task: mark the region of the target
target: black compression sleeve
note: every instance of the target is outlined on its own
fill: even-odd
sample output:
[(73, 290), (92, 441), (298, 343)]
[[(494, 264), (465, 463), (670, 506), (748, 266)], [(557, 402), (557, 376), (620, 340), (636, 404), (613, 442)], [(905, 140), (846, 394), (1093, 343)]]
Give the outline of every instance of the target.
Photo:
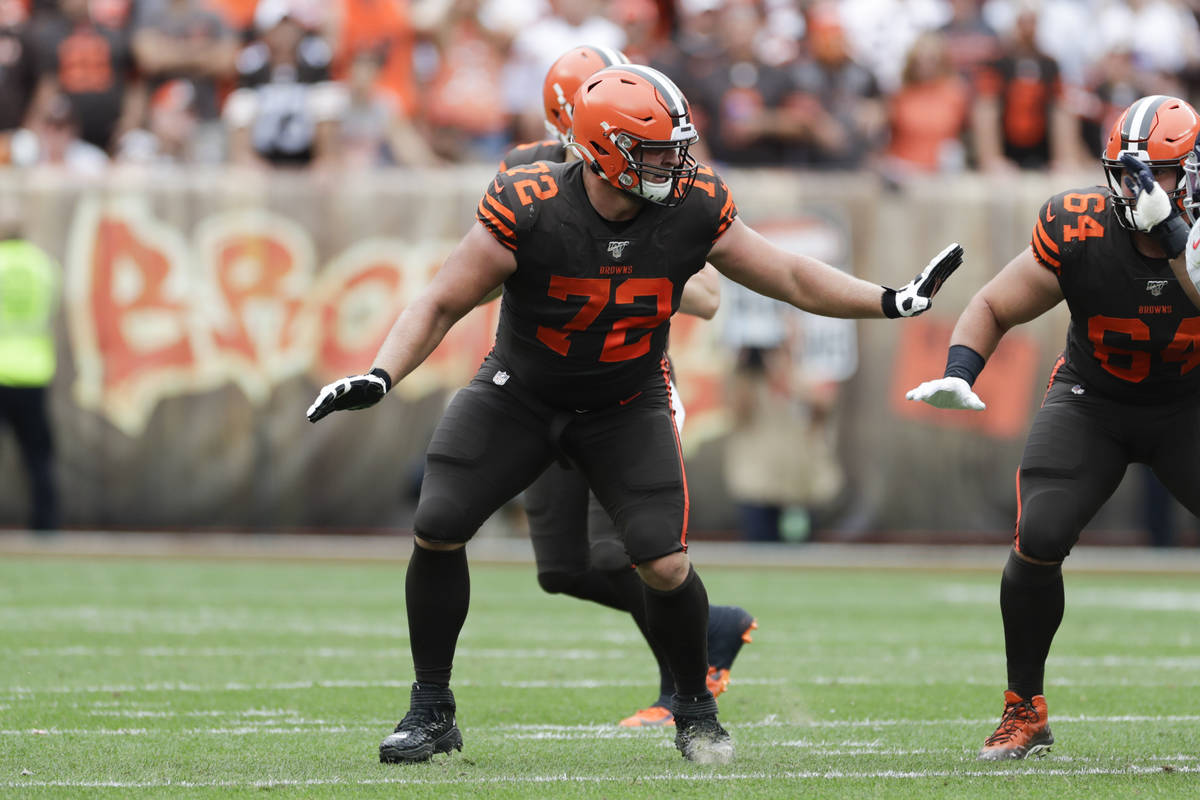
[(985, 365), (985, 359), (970, 347), (963, 345), (952, 345), (949, 349), (944, 377), (959, 377), (966, 381), (969, 385), (973, 385), (978, 375)]
[(1163, 222), (1153, 227), (1149, 232), (1163, 248), (1168, 259), (1173, 259), (1185, 250), (1190, 229), (1181, 214), (1176, 214)]

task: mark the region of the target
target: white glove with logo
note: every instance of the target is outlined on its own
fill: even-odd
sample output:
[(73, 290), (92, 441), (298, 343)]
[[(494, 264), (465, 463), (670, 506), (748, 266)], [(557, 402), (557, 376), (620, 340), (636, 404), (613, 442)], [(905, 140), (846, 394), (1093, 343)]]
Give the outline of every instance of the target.
[(922, 272), (906, 285), (894, 290), (883, 286), (882, 307), (885, 317), (892, 318), (916, 316), (929, 308), (932, 303), (932, 299), (944, 282), (963, 262), (964, 249), (958, 243), (953, 243), (931, 259)]
[(336, 410), (354, 410), (366, 408), (380, 401), (391, 387), (391, 379), (385, 371), (375, 367), (370, 373), (346, 377), (328, 384), (321, 389), (316, 399), (307, 410), (307, 418), (314, 423)]
[(1138, 230), (1147, 232), (1171, 216), (1173, 209), (1170, 199), (1162, 187), (1154, 178), (1150, 167), (1143, 161), (1131, 153), (1124, 153), (1119, 157), (1128, 174), (1124, 179), (1126, 187), (1132, 192), (1135, 199), (1131, 214), (1132, 219)]
[(945, 377), (923, 383), (906, 393), (906, 398), (915, 401), (922, 401), (941, 409), (958, 409), (981, 410), (985, 409), (985, 405), (964, 379), (957, 377)]

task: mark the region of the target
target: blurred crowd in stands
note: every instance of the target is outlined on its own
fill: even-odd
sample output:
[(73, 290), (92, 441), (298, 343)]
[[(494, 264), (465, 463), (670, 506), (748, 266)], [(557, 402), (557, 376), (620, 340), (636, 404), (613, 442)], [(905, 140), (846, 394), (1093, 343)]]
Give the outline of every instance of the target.
[[(79, 175), (102, 175), (116, 166), (186, 165), (346, 171), (468, 163), (497, 164), (513, 144), (545, 138), (541, 90), (546, 70), (561, 53), (581, 43), (613, 47), (668, 74), (687, 95), (702, 137), (697, 156), (721, 167), (793, 167), (811, 170), (871, 170), (893, 186), (919, 175), (1093, 169), (1114, 119), (1138, 97), (1161, 92), (1200, 103), (1200, 0), (142, 0), (0, 0), (0, 166), (56, 165)], [(818, 318), (734, 289), (726, 293), (722, 343), (738, 355), (726, 392), (732, 426), (724, 471), (746, 538), (803, 540), (841, 507), (853, 483), (840, 464), (837, 444), (839, 392), (857, 368), (854, 323)], [(1147, 527), (1155, 545), (1173, 542), (1175, 525), (1151, 475), (1146, 482)], [(26, 268), (34, 257), (16, 249), (0, 254), (0, 267)], [(846, 252), (818, 254), (851, 270)]]
[(1200, 2), (1193, 0), (473, 0), (0, 0), (0, 162), (22, 165), (60, 162), (81, 173), (101, 172), (110, 163), (181, 163), (350, 168), (498, 161), (512, 144), (544, 137), (540, 93), (544, 72), (557, 55), (578, 43), (612, 46), (669, 74), (688, 96), (704, 140), (701, 157), (723, 166), (791, 165), (812, 169), (872, 169), (900, 182), (914, 174), (968, 170), (1066, 169), (1091, 165), (1116, 114), (1139, 95), (1165, 93), (1200, 101)]

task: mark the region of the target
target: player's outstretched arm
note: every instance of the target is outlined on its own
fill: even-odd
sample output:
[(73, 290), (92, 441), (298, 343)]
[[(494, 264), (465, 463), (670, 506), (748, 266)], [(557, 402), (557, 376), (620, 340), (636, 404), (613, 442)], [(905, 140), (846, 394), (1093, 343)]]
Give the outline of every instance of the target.
[(322, 388), (306, 415), (314, 423), (333, 411), (365, 408), (378, 402), (388, 390), (423, 362), (442, 340), (452, 326), (516, 270), (514, 254), (498, 242), (482, 225), (477, 222), (451, 253), (425, 290), (397, 317), (377, 354), (371, 372), (338, 380)]
[(1006, 331), (1013, 326), (1033, 319), (1058, 304), (1064, 298), (1055, 275), (1037, 261), (1028, 246), (974, 295), (960, 316), (952, 334), (944, 377), (924, 382), (905, 394), (907, 399), (924, 402), (939, 408), (982, 410), (986, 406), (972, 389), (974, 381)]
[(678, 312), (710, 320), (715, 316), (720, 304), (720, 275), (712, 265), (706, 264), (701, 270), (693, 275), (685, 284), (681, 294)]
[(890, 289), (850, 275), (819, 260), (782, 250), (736, 218), (709, 253), (709, 261), (723, 274), (757, 292), (789, 303), (804, 310), (825, 316), (848, 318), (870, 318), (914, 316), (928, 309), (934, 296), (944, 282), (962, 262), (962, 247), (951, 245), (935, 256), (913, 280), (899, 289)]
[(1178, 257), (1170, 261), (1171, 266), (1185, 292), (1194, 304), (1200, 307), (1200, 219), (1191, 228), (1182, 257)]

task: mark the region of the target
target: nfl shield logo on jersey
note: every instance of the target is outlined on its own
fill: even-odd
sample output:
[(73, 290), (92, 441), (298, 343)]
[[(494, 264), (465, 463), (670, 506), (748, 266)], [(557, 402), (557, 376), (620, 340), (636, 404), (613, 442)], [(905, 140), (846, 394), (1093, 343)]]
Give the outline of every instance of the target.
[(1146, 290), (1153, 296), (1160, 296), (1169, 282), (1165, 280), (1148, 280), (1146, 284)]
[(610, 241), (607, 247), (607, 251), (615, 259), (621, 259), (623, 252), (630, 243), (629, 241)]

